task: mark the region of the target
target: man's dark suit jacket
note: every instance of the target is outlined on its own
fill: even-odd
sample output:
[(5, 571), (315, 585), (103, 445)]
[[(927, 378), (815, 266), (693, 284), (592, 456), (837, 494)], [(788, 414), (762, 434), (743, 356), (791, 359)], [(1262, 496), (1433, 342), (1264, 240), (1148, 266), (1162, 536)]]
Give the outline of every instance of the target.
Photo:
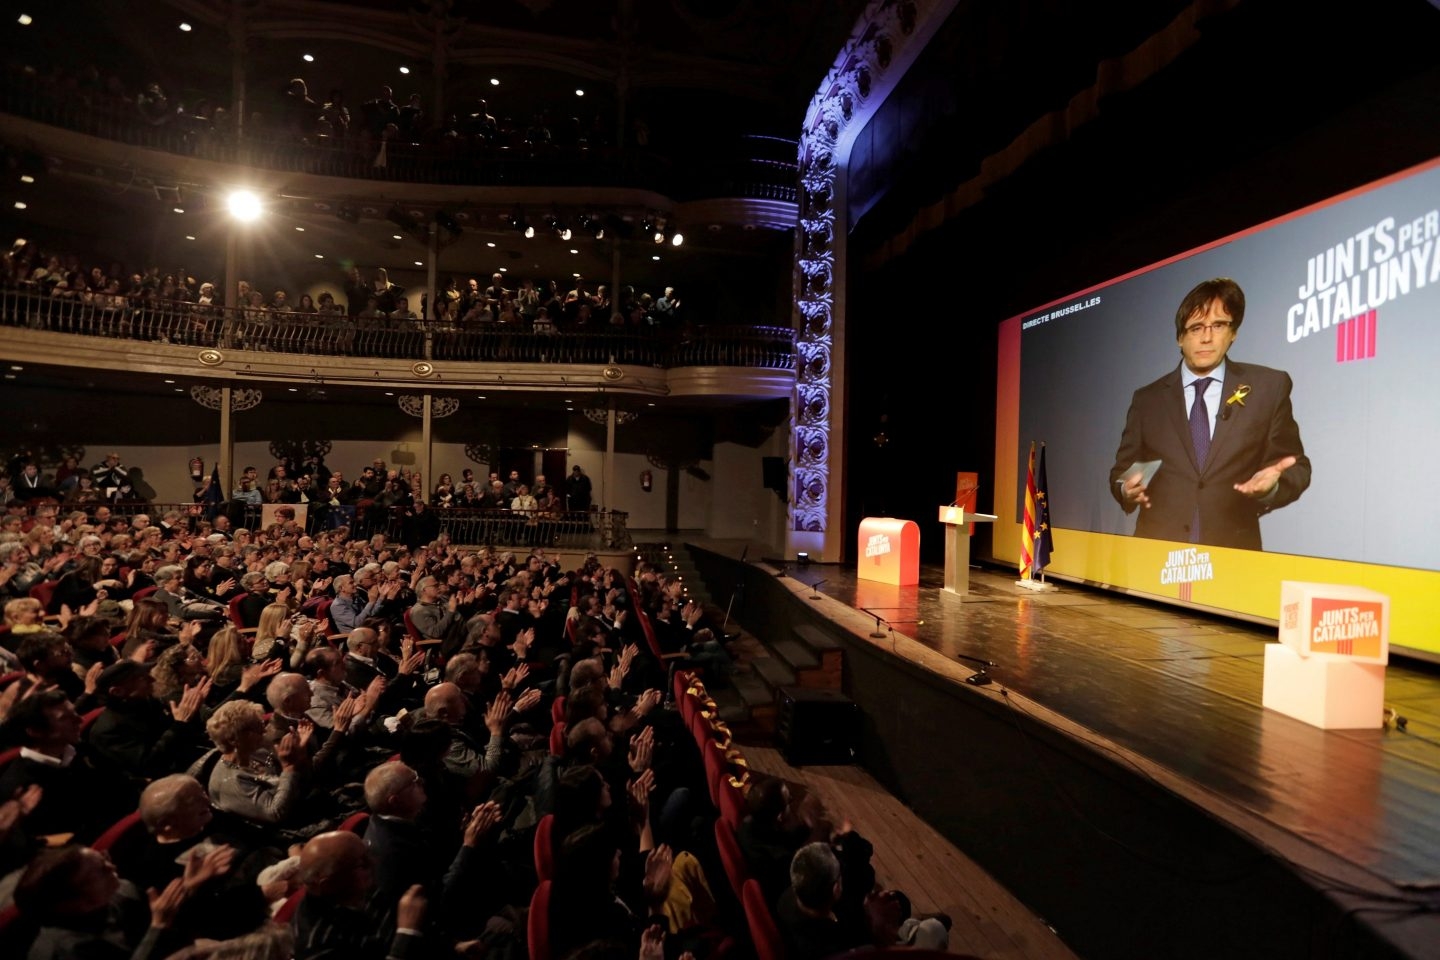
[[(1135, 392), (1110, 478), (1110, 492), (1128, 513), (1137, 507), (1126, 503), (1119, 484), (1131, 463), (1159, 459), (1164, 462), (1147, 488), (1152, 506), (1140, 509), (1135, 536), (1257, 550), (1262, 548), (1259, 517), (1296, 500), (1310, 485), (1311, 471), (1292, 412), (1290, 376), (1281, 370), (1229, 360), (1220, 405), (1204, 470), (1197, 468), (1187, 413), (1193, 398), (1183, 388), (1179, 368)], [(1275, 494), (1267, 500), (1252, 499), (1235, 491), (1232, 485), (1246, 481), (1261, 468), (1292, 454), (1297, 463), (1282, 473)], [(1226, 404), (1242, 385), (1250, 388), (1243, 403)], [(1200, 534), (1192, 538), (1191, 526), (1199, 506)]]

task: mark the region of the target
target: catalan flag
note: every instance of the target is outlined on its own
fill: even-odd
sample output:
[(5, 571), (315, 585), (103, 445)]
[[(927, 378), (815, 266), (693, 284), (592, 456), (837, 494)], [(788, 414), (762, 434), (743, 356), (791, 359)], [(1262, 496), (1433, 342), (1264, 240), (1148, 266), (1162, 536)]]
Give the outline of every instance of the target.
[(1022, 538), (1020, 573), (1021, 579), (1034, 580), (1048, 565), (1053, 548), (1049, 513), (1044, 444), (1039, 444), (1039, 456), (1037, 464), (1036, 443), (1032, 440), (1028, 457)]

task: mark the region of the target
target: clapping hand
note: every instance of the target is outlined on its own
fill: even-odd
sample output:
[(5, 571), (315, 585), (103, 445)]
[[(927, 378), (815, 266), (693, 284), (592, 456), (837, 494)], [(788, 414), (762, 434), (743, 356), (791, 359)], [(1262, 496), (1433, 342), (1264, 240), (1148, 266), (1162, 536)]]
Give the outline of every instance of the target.
[(228, 845), (221, 845), (212, 849), (203, 856), (193, 855), (186, 861), (182, 882), (186, 892), (191, 893), (211, 880), (224, 875), (230, 871), (235, 857), (235, 849)]
[(182, 697), (178, 702), (172, 701), (170, 705), (173, 719), (177, 722), (184, 723), (198, 717), (202, 706), (212, 686), (211, 678), (205, 677), (193, 685), (186, 685), (183, 689)]
[(542, 694), (538, 688), (532, 688), (521, 695), (514, 705), (514, 712), (523, 712), (532, 708), (540, 702)]
[(629, 767), (636, 773), (643, 773), (650, 768), (654, 745), (654, 727), (646, 727), (631, 740), (628, 756)]
[(464, 824), (463, 838), (463, 845), (471, 847), (476, 846), (482, 838), (500, 822), (502, 815), (502, 811), (500, 805), (492, 800), (474, 808)]
[(188, 895), (183, 879), (178, 877), (168, 884), (162, 892), (151, 887), (147, 892), (151, 917), (151, 927), (158, 929), (168, 928), (174, 920), (182, 904)]
[(664, 960), (664, 952), (665, 930), (658, 924), (653, 924), (642, 933), (639, 954), (639, 960)]
[(648, 810), (649, 800), (650, 795), (655, 785), (654, 771), (647, 769), (628, 783), (628, 791), (631, 801), (639, 808)]
[(506, 719), (512, 707), (512, 701), (508, 693), (502, 691), (490, 705), (486, 712), (485, 723), (492, 736), (497, 736), (503, 733)]
[(652, 901), (660, 901), (664, 900), (670, 884), (673, 864), (673, 855), (668, 845), (662, 844), (649, 853), (646, 860), (643, 883), (644, 891)]
[(242, 670), (238, 688), (239, 692), (247, 692), (261, 681), (280, 673), (283, 661), (279, 658), (272, 658), (261, 663), (248, 666)]

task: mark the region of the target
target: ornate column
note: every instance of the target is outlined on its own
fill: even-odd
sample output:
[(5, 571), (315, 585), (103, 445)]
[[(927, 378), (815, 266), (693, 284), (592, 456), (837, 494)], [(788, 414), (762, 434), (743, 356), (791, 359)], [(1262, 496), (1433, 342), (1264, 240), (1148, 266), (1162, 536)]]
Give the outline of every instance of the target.
[(797, 379), (792, 407), (791, 482), (785, 548), (787, 558), (802, 550), (823, 561), (841, 561), (844, 541), (844, 415), (846, 238), (849, 230), (846, 195), (846, 173), (852, 143), (954, 7), (958, 0), (871, 0), (811, 102), (800, 138), (798, 207), (793, 284), (793, 322), (797, 331)]
[[(193, 400), (206, 408), (219, 411), (220, 417), (219, 470), (224, 489), (220, 492), (225, 500), (234, 488), (233, 463), (233, 414), (252, 409), (263, 401), (263, 392), (258, 389), (245, 387), (235, 388), (228, 384), (217, 387), (198, 383), (190, 388), (190, 395)], [(201, 353), (201, 363), (211, 363), (210, 354), (219, 362), (219, 351), (208, 350)]]

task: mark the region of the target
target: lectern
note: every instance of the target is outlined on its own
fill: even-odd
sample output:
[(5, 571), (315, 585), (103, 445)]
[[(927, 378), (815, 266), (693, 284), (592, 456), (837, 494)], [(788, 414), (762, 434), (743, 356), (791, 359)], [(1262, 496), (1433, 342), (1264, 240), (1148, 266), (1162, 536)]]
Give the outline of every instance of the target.
[(944, 590), (962, 596), (968, 594), (970, 547), (970, 524), (980, 522), (994, 522), (998, 516), (968, 512), (961, 506), (940, 506), (938, 519), (946, 526), (945, 545)]

